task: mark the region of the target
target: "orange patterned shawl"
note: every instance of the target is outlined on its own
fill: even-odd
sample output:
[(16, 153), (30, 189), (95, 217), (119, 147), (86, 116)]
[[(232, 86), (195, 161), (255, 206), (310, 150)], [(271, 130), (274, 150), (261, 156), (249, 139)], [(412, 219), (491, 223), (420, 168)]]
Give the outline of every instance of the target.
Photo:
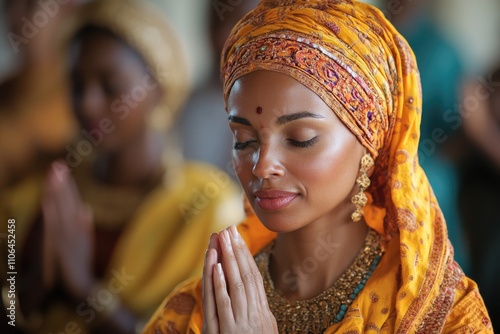
[[(492, 332), (491, 323), (475, 283), (467, 278), (453, 259), (453, 249), (448, 240), (445, 221), (426, 177), (418, 162), (417, 150), (421, 115), (421, 94), (419, 74), (413, 53), (404, 39), (376, 8), (360, 2), (345, 0), (330, 1), (320, 0), (264, 0), (235, 27), (226, 44), (222, 57), (224, 89), (226, 101), (232, 85), (240, 77), (255, 70), (273, 70), (289, 75), (313, 91), (324, 100), (373, 156), (376, 162), (371, 185), (367, 192), (369, 203), (365, 209), (365, 219), (369, 225), (383, 235), (385, 240), (385, 255), (363, 290), (349, 308), (344, 319), (328, 329), (327, 333), (362, 333), (370, 330), (394, 333), (427, 333), (450, 332), (459, 333)], [(198, 279), (179, 286), (164, 303), (146, 329), (146, 333), (200, 333), (202, 324), (201, 301), (201, 286)], [(239, 228), (253, 253), (257, 252), (275, 236), (263, 228), (256, 216), (249, 212), (247, 219)]]

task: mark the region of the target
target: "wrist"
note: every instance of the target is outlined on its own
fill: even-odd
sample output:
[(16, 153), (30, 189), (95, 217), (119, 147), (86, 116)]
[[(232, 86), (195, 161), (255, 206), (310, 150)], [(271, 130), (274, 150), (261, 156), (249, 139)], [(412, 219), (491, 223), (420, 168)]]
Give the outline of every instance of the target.
[(99, 281), (95, 281), (93, 284), (88, 296), (87, 300), (96, 311), (101, 315), (106, 318), (112, 317), (115, 312), (119, 309), (121, 304), (119, 296), (115, 293), (112, 293), (109, 289), (103, 282)]
[(77, 276), (72, 277), (78, 277), (78, 281), (74, 278), (73, 280), (67, 279), (63, 279), (63, 283), (65, 288), (66, 293), (70, 296), (73, 301), (77, 303), (89, 300), (95, 293), (96, 288), (99, 284), (97, 280), (91, 275), (86, 278), (84, 273), (81, 273)]

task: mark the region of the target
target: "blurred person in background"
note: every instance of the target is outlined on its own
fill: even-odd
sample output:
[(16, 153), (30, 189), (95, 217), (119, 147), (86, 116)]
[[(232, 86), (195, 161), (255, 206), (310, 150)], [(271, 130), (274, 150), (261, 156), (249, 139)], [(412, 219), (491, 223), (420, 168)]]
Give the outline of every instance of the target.
[(240, 1), (237, 5), (233, 5), (228, 1), (211, 1), (208, 8), (209, 24), (209, 36), (212, 48), (213, 58), (210, 75), (207, 81), (191, 95), (178, 121), (178, 127), (181, 138), (181, 143), (185, 156), (190, 159), (208, 162), (226, 171), (232, 171), (231, 156), (231, 140), (232, 136), (225, 122), (224, 103), (222, 91), (222, 84), (219, 74), (219, 61), (224, 43), (231, 30), (241, 18), (258, 4), (259, 0), (252, 0)]
[(450, 239), (454, 247), (455, 258), (467, 274), (470, 266), (469, 252), (460, 218), (458, 206), (458, 170), (456, 162), (451, 157), (456, 131), (454, 119), (458, 117), (458, 111), (456, 107), (460, 93), (460, 88), (463, 77), (463, 67), (461, 62), (460, 55), (454, 46), (440, 30), (439, 24), (433, 16), (432, 7), (432, 2), (427, 0), (417, 1), (405, 0), (399, 1), (387, 0), (383, 9), (387, 12), (390, 20), (407, 40), (414, 52), (417, 60), (421, 78), (423, 100), (421, 130), (421, 135), (419, 145), (419, 161), (427, 176), (432, 186), (446, 220)]
[[(161, 302), (163, 297), (181, 281), (201, 271), (207, 238), (241, 216), (235, 203), (240, 203), (241, 196), (225, 173), (207, 165), (187, 163), (181, 158), (174, 139), (168, 137), (168, 131), (188, 92), (187, 73), (183, 55), (172, 30), (157, 10), (140, 1), (108, 0), (90, 2), (82, 7), (75, 17), (70, 45), (72, 93), (75, 113), (81, 126), (79, 139), (66, 147), (65, 161), (55, 163), (41, 190), (33, 199), (33, 204), (25, 200), (22, 207), (33, 211), (32, 219), (17, 231), (20, 268), (18, 278), (20, 312), (27, 318), (26, 325), (15, 328), (23, 333), (40, 333), (77, 331), (81, 333), (133, 333), (140, 329), (142, 320), (147, 319)], [(11, 216), (20, 217), (20, 206)]]
[[(80, 1), (66, 1), (63, 5), (55, 1), (43, 6), (36, 0), (6, 0), (1, 3), (6, 33), (6, 43), (15, 61), (10, 67), (8, 75), (0, 79), (0, 188), (4, 194), (10, 191), (4, 188), (17, 184), (31, 174), (47, 167), (54, 157), (58, 155), (72, 138), (75, 130), (75, 123), (70, 111), (70, 103), (65, 74), (65, 61), (59, 36), (61, 27), (67, 17), (75, 8)], [(8, 50), (3, 51), (6, 55)]]
[(462, 117), (465, 142), (460, 146), (461, 158), (461, 179), (459, 197), (460, 208), (471, 251), (471, 276), (478, 284), (491, 317), (494, 328), (500, 328), (500, 285), (497, 280), (500, 275), (500, 267), (498, 263), (498, 255), (500, 251), (500, 220), (498, 216), (498, 208), (500, 200), (500, 63), (495, 68), (484, 76), (485, 81), (468, 80), (464, 86), (463, 95), (465, 110)]

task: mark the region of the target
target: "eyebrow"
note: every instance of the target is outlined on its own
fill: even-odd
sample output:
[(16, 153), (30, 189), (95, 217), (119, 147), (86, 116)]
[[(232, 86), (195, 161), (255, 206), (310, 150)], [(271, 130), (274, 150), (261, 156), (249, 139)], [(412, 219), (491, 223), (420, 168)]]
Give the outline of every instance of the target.
[(251, 126), (251, 123), (246, 119), (241, 117), (235, 116), (229, 116), (228, 119), (231, 122), (237, 123), (249, 126)]
[(277, 119), (277, 123), (278, 125), (282, 125), (292, 121), (304, 118), (306, 118), (323, 119), (324, 117), (322, 115), (316, 114), (310, 112), (304, 111), (305, 112), (300, 112), (288, 115), (285, 115), (281, 116)]
[[(323, 115), (315, 114), (310, 112), (304, 111), (305, 112), (300, 112), (288, 115), (284, 115), (279, 117), (276, 122), (279, 125), (283, 125), (292, 121), (304, 118), (324, 119)], [(251, 126), (251, 123), (246, 119), (241, 117), (235, 116), (229, 116), (228, 119), (231, 122), (242, 124), (247, 126)]]

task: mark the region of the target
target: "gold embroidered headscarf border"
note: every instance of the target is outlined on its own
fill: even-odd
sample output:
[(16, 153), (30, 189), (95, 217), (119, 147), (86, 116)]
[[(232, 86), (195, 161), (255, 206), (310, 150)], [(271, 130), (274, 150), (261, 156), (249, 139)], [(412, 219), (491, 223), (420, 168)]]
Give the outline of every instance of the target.
[[(225, 80), (225, 95), (226, 101), (230, 90), (235, 81), (243, 75), (256, 70), (271, 70), (286, 73), (312, 90), (323, 99), (326, 103), (359, 139), (375, 158), (378, 154), (378, 150), (382, 147), (384, 137), (376, 136), (377, 128), (388, 128), (388, 120), (383, 109), (385, 104), (384, 100), (377, 98), (374, 87), (372, 87), (354, 72), (346, 60), (342, 62), (341, 55), (335, 56), (332, 51), (328, 51), (303, 34), (286, 31), (268, 34), (250, 41), (240, 48), (231, 56), (226, 65), (225, 74), (229, 75)], [(344, 110), (350, 111), (346, 114)]]

